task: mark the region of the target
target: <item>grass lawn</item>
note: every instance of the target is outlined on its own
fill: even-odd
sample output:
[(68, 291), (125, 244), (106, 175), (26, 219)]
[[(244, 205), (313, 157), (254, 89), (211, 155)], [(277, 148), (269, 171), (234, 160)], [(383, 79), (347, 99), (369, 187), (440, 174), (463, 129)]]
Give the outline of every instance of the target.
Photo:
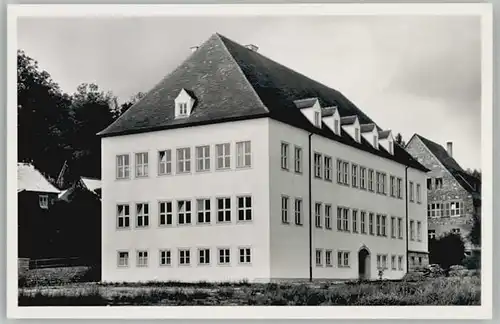
[(235, 283), (197, 283), (153, 282), (133, 284), (113, 283), (108, 284), (90, 283), (68, 283), (60, 285), (36, 285), (29, 287), (19, 288), (19, 306), (84, 306), (163, 305), (167, 306), (190, 305), (480, 305), (480, 276), (469, 276), (467, 277), (449, 277), (429, 278), (415, 282), (407, 281), (389, 281), (330, 283), (277, 283), (263, 284)]

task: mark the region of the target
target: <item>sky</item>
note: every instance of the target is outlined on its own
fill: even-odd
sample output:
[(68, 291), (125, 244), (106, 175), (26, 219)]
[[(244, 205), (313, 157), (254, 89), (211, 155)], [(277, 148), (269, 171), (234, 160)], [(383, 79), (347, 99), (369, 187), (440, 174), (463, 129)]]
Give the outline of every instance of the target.
[(481, 83), (480, 22), (477, 16), (365, 16), (271, 17), (174, 17), (61, 18), (43, 17), (18, 19), (18, 48), (37, 61), (41, 69), (46, 70), (65, 92), (73, 94), (80, 83), (96, 83), (102, 91), (112, 91), (122, 103), (138, 92), (146, 92), (190, 55), (190, 47), (199, 45), (217, 32), (241, 44), (256, 44), (259, 48), (259, 53), (343, 93), (381, 127), (403, 135), (407, 142), (415, 132), (446, 147), (446, 142), (453, 141), (453, 156), (463, 168), (481, 169), (481, 141)]

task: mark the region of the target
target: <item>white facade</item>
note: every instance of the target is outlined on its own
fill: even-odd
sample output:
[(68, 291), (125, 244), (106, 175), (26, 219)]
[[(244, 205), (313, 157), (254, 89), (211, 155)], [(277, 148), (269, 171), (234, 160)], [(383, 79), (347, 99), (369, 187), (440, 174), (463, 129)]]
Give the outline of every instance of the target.
[[(308, 279), (310, 270), (309, 225), (309, 185), (308, 176), (309, 132), (267, 118), (249, 120), (103, 138), (102, 143), (102, 281), (147, 281), (151, 280), (210, 281), (242, 280), (263, 281), (286, 279)], [(378, 278), (377, 254), (382, 264), (385, 255), (384, 278), (401, 278), (406, 270), (406, 243), (405, 166), (317, 135), (311, 135), (311, 163), (315, 158), (315, 153), (321, 154), (322, 168), (311, 167), (312, 259), (312, 275), (314, 279), (355, 279), (359, 277), (358, 253), (362, 248), (369, 253), (367, 268), (362, 270), (368, 278)], [(408, 178), (414, 185), (419, 184), (421, 201), (408, 202), (409, 219), (421, 224), (419, 241), (415, 230), (414, 242), (409, 240), (409, 250), (427, 252), (427, 238), (425, 173), (408, 167)], [(230, 168), (216, 171), (218, 160), (215, 155), (218, 144), (230, 143)], [(217, 198), (231, 198), (231, 222), (218, 222)], [(251, 197), (251, 220), (239, 221), (240, 213), (237, 205), (239, 196)], [(237, 142), (249, 142), (251, 149), (251, 166), (238, 168), (244, 157), (236, 153)], [(198, 224), (198, 199), (209, 199), (210, 208), (210, 223)], [(191, 200), (191, 224), (179, 224), (178, 202)], [(374, 170), (373, 191), (360, 189), (360, 167), (365, 167), (367, 172), (365, 180), (368, 186), (368, 170)], [(349, 167), (348, 184), (338, 184), (337, 179), (337, 159)], [(172, 224), (160, 225), (160, 219), (167, 217), (160, 209), (160, 202), (172, 202)], [(178, 156), (187, 157), (182, 149), (190, 147), (190, 172), (179, 173)], [(337, 207), (348, 210), (348, 229), (337, 229)], [(402, 180), (401, 197), (391, 197), (390, 180), (391, 175)], [(402, 221), (402, 238), (391, 238), (391, 216)], [(385, 194), (376, 193), (376, 172), (385, 173)], [(123, 226), (123, 207), (117, 205), (129, 205), (129, 227), (118, 229), (118, 215)], [(377, 235), (376, 215), (385, 216), (385, 236)], [(160, 158), (159, 151), (170, 150), (170, 175), (157, 175), (166, 170), (165, 153)], [(199, 249), (209, 249), (210, 264), (199, 264), (200, 258)], [(197, 159), (197, 146), (208, 146), (210, 151), (206, 159)], [(325, 206), (330, 206), (331, 218), (331, 230), (325, 227)], [(300, 225), (295, 222), (295, 200), (301, 201)], [(325, 180), (325, 156), (331, 159), (330, 180)], [(190, 252), (190, 265), (180, 264), (182, 254), (188, 248)], [(361, 211), (366, 212), (366, 234), (361, 233)], [(357, 166), (357, 187), (352, 186), (352, 164)], [(322, 227), (316, 227), (315, 206), (321, 202), (319, 223)], [(353, 232), (352, 212), (356, 209), (358, 234)], [(170, 251), (170, 265), (159, 264), (167, 258), (161, 251)], [(136, 226), (145, 223), (144, 204), (148, 204), (148, 226)], [(373, 213), (373, 236), (369, 231), (369, 213)], [(197, 172), (197, 166), (208, 167), (206, 160), (210, 161), (209, 170)], [(321, 250), (320, 264), (316, 264), (316, 249)], [(222, 260), (230, 263), (220, 264), (219, 249), (223, 250)], [(287, 198), (288, 206), (285, 213), (281, 205)], [(327, 250), (330, 256), (331, 266), (326, 266)], [(395, 257), (395, 271), (391, 266), (391, 256)], [(129, 164), (128, 179), (124, 165)], [(337, 264), (340, 251), (342, 265)], [(314, 177), (317, 169), (322, 178)], [(125, 263), (124, 252), (128, 252), (128, 259)], [(229, 261), (225, 256), (229, 248)], [(205, 251), (200, 260), (205, 261)], [(127, 163), (123, 155), (129, 155)]]

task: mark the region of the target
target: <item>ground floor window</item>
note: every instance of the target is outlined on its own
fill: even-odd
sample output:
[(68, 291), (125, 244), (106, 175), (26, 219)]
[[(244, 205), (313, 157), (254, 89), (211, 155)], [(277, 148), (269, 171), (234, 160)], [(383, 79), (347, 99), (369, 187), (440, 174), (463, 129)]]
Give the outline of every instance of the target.
[(316, 266), (322, 266), (322, 250), (320, 249), (316, 249), (315, 254), (316, 262)]
[(130, 252), (124, 251), (119, 251), (118, 254), (118, 267), (128, 267), (129, 253)]
[(349, 267), (350, 265), (350, 259), (349, 261), (350, 252), (344, 251), (338, 251), (337, 260), (338, 258), (338, 267)]
[(148, 252), (146, 251), (137, 251), (137, 266), (140, 267), (147, 267), (148, 265)]

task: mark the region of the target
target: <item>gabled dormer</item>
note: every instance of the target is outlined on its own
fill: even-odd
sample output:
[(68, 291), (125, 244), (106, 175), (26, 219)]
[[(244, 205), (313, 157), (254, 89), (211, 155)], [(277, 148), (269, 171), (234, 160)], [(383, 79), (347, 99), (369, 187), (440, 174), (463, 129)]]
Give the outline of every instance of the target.
[(296, 106), (311, 123), (316, 127), (321, 128), (322, 122), (322, 116), (321, 118), (322, 113), (320, 104), (318, 98), (307, 98), (303, 99), (295, 100), (294, 103)]
[(380, 145), (388, 152), (392, 155), (394, 154), (394, 139), (391, 130), (386, 130), (378, 132), (378, 140)]
[(178, 95), (175, 99), (175, 117), (176, 119), (189, 117), (192, 111), (193, 105), (194, 107), (195, 100), (185, 89), (181, 89), (181, 90)]
[(322, 108), (322, 119), (323, 123), (327, 125), (335, 134), (340, 136), (341, 135), (340, 116), (338, 112), (338, 108), (335, 106), (331, 106), (333, 107), (328, 107)]
[(379, 136), (377, 128), (375, 124), (374, 123), (371, 123), (367, 124), (362, 124), (360, 128), (361, 129), (361, 133), (364, 139), (368, 142), (376, 149), (378, 149), (378, 138)]
[(342, 129), (346, 132), (357, 142), (361, 142), (360, 133), (360, 124), (357, 116), (356, 115), (352, 116), (341, 117), (340, 122)]

